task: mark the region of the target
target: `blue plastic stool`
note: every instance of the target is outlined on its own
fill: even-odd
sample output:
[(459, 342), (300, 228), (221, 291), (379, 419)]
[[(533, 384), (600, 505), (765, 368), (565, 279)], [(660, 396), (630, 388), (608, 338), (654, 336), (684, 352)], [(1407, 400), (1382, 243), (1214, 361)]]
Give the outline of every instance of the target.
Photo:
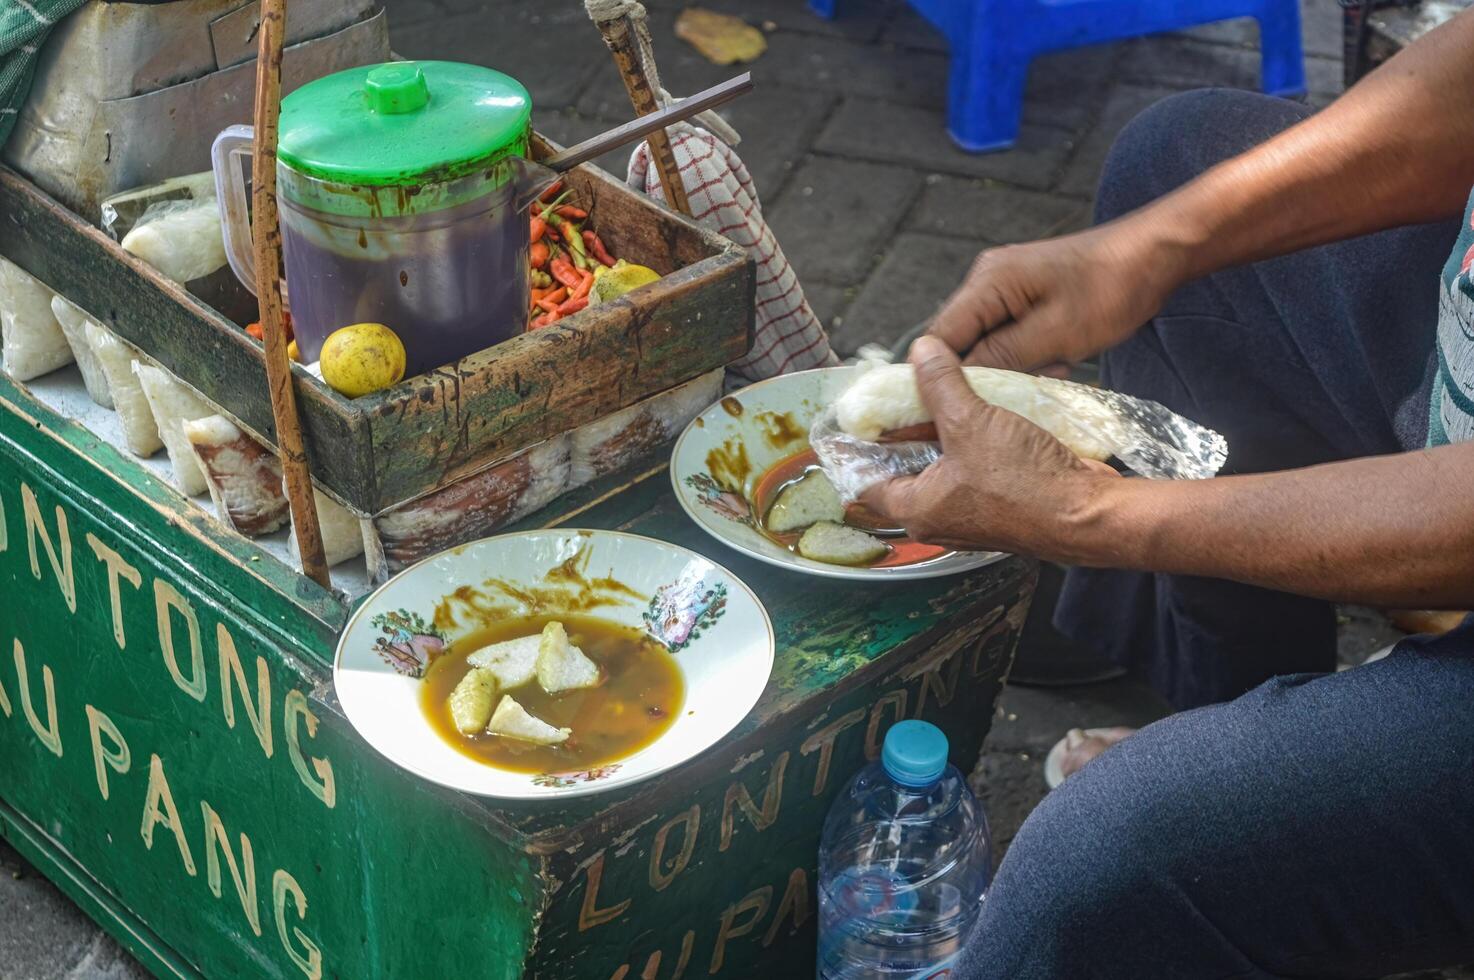
[[(1009, 148), (1017, 138), (1028, 66), (1035, 56), (1053, 51), (1184, 28), (1231, 18), (1254, 17), (1260, 24), (1263, 91), (1277, 95), (1300, 95), (1305, 91), (1299, 0), (909, 0), (910, 4), (948, 38), (952, 56), (949, 91), (948, 132), (962, 149), (979, 152)], [(812, 10), (828, 19), (834, 17), (837, 0), (809, 0)]]

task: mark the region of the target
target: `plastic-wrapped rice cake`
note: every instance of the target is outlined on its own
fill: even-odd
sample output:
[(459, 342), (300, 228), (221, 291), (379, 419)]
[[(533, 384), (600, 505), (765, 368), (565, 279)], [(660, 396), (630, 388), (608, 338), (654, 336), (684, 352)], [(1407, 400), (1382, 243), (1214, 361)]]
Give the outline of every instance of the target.
[(73, 356), (66, 337), (51, 308), (52, 290), (8, 260), (0, 257), (0, 357), (5, 371), (17, 381), (27, 381), (47, 374), (72, 362)]
[(221, 414), (185, 422), (183, 429), (204, 474), (209, 492), (220, 518), (242, 534), (253, 537), (275, 531), (289, 519), (289, 504), (282, 491), (283, 472), (276, 455)]

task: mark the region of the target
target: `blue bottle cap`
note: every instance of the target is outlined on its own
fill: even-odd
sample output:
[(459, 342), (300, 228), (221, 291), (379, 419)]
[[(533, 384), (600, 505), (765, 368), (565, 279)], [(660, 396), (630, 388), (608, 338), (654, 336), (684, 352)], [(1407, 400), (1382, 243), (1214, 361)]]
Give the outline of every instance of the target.
[(893, 725), (885, 736), (882, 752), (882, 765), (887, 774), (896, 782), (909, 787), (926, 787), (937, 781), (947, 767), (949, 746), (945, 734), (933, 724), (915, 720), (906, 720)]

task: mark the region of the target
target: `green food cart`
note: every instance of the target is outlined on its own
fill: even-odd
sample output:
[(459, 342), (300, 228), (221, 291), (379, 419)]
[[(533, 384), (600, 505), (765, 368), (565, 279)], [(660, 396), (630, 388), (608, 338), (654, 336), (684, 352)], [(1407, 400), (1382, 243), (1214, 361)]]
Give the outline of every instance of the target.
[[(335, 701), (330, 673), (339, 632), (373, 581), (340, 577), (329, 591), (300, 574), (281, 550), (236, 533), (74, 410), (80, 385), (69, 368), (24, 384), (0, 374), (0, 833), (160, 977), (658, 977), (803, 975), (813, 968), (817, 836), (830, 799), (899, 719), (927, 718), (949, 733), (955, 763), (969, 769), (985, 735), (1031, 599), (1035, 567), (1014, 557), (953, 578), (875, 585), (818, 580), (745, 560), (706, 536), (678, 509), (665, 468), (669, 443), (522, 518), (515, 527), (568, 526), (627, 530), (707, 553), (747, 582), (766, 606), (776, 634), (777, 665), (757, 708), (715, 747), (675, 770), (625, 789), (541, 805), (510, 805), (442, 790), (388, 764), (354, 733)], [(569, 178), (604, 206), (612, 247), (668, 274), (645, 302), (592, 311), (556, 337), (529, 334), (466, 359), (453, 375), (426, 376), (354, 403), (334, 396), (298, 368), (295, 381), (315, 477), (343, 503), (366, 515), (475, 471), (477, 466), (721, 366), (747, 350), (753, 267), (741, 250), (586, 167)], [(260, 347), (220, 313), (154, 272), (15, 173), (0, 169), (0, 253), (174, 372), (269, 444), (274, 436)]]

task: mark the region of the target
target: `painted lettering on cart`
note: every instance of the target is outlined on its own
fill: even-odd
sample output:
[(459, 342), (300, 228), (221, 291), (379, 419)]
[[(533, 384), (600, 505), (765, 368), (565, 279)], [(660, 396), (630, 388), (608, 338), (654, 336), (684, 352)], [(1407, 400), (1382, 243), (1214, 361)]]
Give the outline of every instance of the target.
[[(785, 748), (772, 747), (744, 760), (734, 770), (734, 778), (708, 808), (704, 799), (649, 823), (627, 845), (593, 854), (582, 866), (584, 888), (577, 928), (580, 933), (623, 920), (628, 922), (647, 896), (670, 889), (690, 867), (701, 866), (706, 870), (747, 836), (760, 834), (777, 824), (784, 806), (808, 806), (819, 820), (838, 779), (848, 779), (857, 759), (876, 760), (886, 730), (891, 724), (948, 706), (968, 681), (997, 675), (997, 658), (1007, 655), (1006, 645), (989, 641), (1018, 629), (1017, 615), (1000, 607), (941, 643), (893, 677), (895, 683), (861, 706), (819, 713), (802, 728), (802, 739)], [(615, 967), (609, 980), (677, 980), (688, 975), (715, 975), (733, 967), (735, 943), (747, 942), (769, 947), (777, 939), (804, 926), (815, 912), (811, 887), (812, 866), (794, 867), (785, 880), (762, 884), (714, 913), (706, 928), (688, 928), (685, 922), (654, 950)], [(625, 862), (643, 862), (644, 867), (628, 868)]]
[[(168, 856), (184, 878), (200, 880), (216, 900), (239, 906), (244, 930), (275, 945), (304, 976), (317, 980), (323, 975), (323, 951), (311, 934), (308, 894), (289, 869), (258, 864), (258, 852), (251, 838), (208, 798), (181, 795), (169, 762), (171, 746), (148, 744), (160, 729), (149, 717), (112, 715), (92, 702), (106, 699), (85, 689), (89, 679), (117, 677), (117, 673), (73, 669), (50, 638), (63, 632), (55, 622), (30, 624), (21, 618), (16, 629), (33, 633), (2, 638), (10, 648), (9, 664), (0, 655), (0, 716), (30, 733), (43, 749), (60, 760), (69, 749), (90, 760), (100, 802), (106, 807), (137, 807), (135, 841), (149, 852)], [(267, 662), (261, 656), (243, 659), (235, 637), (223, 620), (209, 630), (208, 614), (175, 581), (147, 576), (118, 550), (90, 531), (73, 540), (78, 516), (61, 505), (45, 506), (28, 483), (20, 482), (18, 497), (21, 528), (7, 526), (6, 492), (0, 488), (0, 553), (10, 552), (19, 575), (54, 584), (69, 613), (77, 613), (79, 595), (104, 603), (116, 649), (85, 649), (83, 657), (126, 657), (130, 675), (192, 702), (207, 704), (214, 692), (225, 730), (239, 730), (269, 760), (282, 754), (307, 793), (329, 810), (336, 808), (337, 790), (332, 761), (311, 751), (319, 723), (304, 692), (292, 687), (275, 691)], [(130, 635), (126, 628), (150, 620), (155, 624), (151, 636)]]

